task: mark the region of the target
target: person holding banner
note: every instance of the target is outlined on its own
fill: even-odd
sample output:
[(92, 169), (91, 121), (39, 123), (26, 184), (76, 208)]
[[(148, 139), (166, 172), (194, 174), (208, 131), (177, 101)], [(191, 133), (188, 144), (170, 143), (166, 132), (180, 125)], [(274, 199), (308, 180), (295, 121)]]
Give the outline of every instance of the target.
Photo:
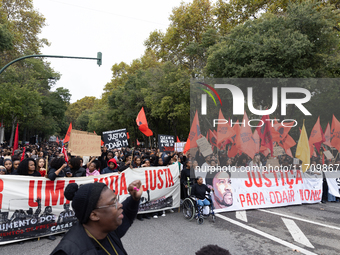
[(114, 254), (118, 255), (127, 254), (122, 244), (121, 239), (129, 229), (137, 215), (139, 202), (143, 192), (143, 188), (140, 180), (135, 180), (127, 187), (130, 195), (121, 205), (118, 197), (115, 192), (109, 189), (106, 184), (97, 182), (79, 186), (75, 183), (72, 183), (67, 186), (64, 193), (66, 198), (72, 201), (72, 207), (78, 220), (77, 224), (71, 228), (51, 254), (53, 255), (70, 254)]
[(67, 177), (81, 177), (86, 176), (86, 171), (82, 166), (82, 159), (79, 157), (74, 157), (69, 160), (69, 164), (68, 164), (70, 168), (72, 176), (67, 175)]
[(40, 173), (36, 170), (36, 164), (35, 160), (31, 158), (28, 158), (21, 161), (18, 167), (18, 175), (23, 175), (30, 176), (41, 177)]
[(37, 171), (42, 175), (40, 176), (45, 177), (47, 175), (47, 171), (45, 167), (46, 165), (47, 167), (46, 160), (43, 158), (39, 158), (36, 160), (37, 164)]
[(51, 167), (48, 172), (48, 178), (52, 181), (53, 181), (57, 178), (55, 177), (65, 177), (66, 175), (66, 173), (67, 163), (66, 163), (64, 158), (55, 158), (51, 161), (50, 165)]

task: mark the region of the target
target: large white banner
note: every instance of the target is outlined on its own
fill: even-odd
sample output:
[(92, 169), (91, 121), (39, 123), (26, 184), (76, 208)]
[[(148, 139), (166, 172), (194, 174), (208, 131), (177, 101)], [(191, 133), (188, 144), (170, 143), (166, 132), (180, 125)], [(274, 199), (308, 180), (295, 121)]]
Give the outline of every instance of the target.
[(8, 243), (41, 236), (49, 235), (65, 231), (72, 227), (76, 221), (72, 208), (64, 196), (64, 190), (69, 183), (75, 182), (80, 185), (88, 183), (99, 182), (105, 183), (120, 196), (120, 202), (122, 202), (129, 196), (128, 189), (128, 185), (135, 180), (141, 180), (144, 190), (141, 200), (139, 211), (143, 213), (180, 207), (180, 195), (178, 169), (178, 163), (167, 167), (154, 167), (146, 168), (128, 169), (120, 174), (108, 174), (91, 177), (67, 178), (57, 178), (54, 182), (42, 177), (30, 178), (32, 177), (9, 175), (1, 175), (0, 180), (0, 245)]
[(211, 194), (213, 203), (216, 212), (232, 211), (283, 206), (307, 203), (316, 203), (321, 201), (322, 195), (322, 176), (306, 174), (299, 170), (283, 171), (266, 171), (262, 170), (254, 171), (247, 171), (241, 172), (239, 168), (232, 172), (223, 172), (207, 173), (205, 181), (208, 187), (215, 189)]

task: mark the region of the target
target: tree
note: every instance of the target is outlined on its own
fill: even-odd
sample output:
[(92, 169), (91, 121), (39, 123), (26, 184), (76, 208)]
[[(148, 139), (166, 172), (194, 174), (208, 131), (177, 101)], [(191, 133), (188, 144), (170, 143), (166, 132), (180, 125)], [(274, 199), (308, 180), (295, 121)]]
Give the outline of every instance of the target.
[[(284, 15), (277, 15), (270, 13), (263, 14), (260, 18), (248, 21), (232, 29), (229, 35), (225, 37), (218, 43), (210, 48), (206, 69), (206, 74), (211, 77), (246, 78), (334, 78), (339, 77), (340, 60), (339, 55), (339, 32), (333, 28), (339, 17), (339, 12), (330, 5), (305, 1), (300, 4), (296, 3), (288, 5)], [(300, 81), (297, 85), (308, 89), (313, 96), (311, 101), (306, 104), (306, 108), (311, 110), (313, 116), (330, 116), (330, 112), (319, 105), (331, 105), (332, 113), (339, 114), (335, 106), (338, 100), (336, 98), (340, 96), (338, 86), (340, 85), (329, 82), (329, 86), (320, 88), (320, 83), (310, 80)], [(264, 108), (272, 106), (272, 93), (265, 84), (263, 80), (258, 81), (254, 79), (250, 81), (254, 90), (253, 99), (254, 107), (259, 109), (260, 104)], [(293, 105), (288, 105), (286, 118), (295, 118), (300, 124), (305, 116)], [(247, 84), (241, 80), (233, 80), (246, 95)], [(275, 85), (280, 91), (280, 87), (291, 86), (284, 79), (280, 79), (280, 83)], [(313, 126), (316, 120), (310, 118), (305, 121), (307, 126)], [(270, 117), (280, 117), (281, 107), (279, 104), (278, 110)], [(299, 94), (292, 94), (290, 98), (298, 98)], [(329, 121), (331, 117), (320, 121)], [(295, 138), (299, 135), (297, 131)]]
[(83, 111), (90, 109), (94, 106), (96, 98), (94, 97), (85, 97), (81, 99), (76, 101), (76, 102), (69, 105), (65, 114), (69, 123), (71, 122), (75, 124), (74, 128), (77, 129), (76, 122), (77, 118), (80, 116)]
[(278, 16), (271, 14), (267, 14), (260, 18), (252, 21), (247, 21), (244, 25), (240, 25), (234, 28), (227, 37), (219, 43), (211, 47), (206, 68), (206, 73), (211, 76), (216, 77), (248, 77), (267, 78), (292, 77), (296, 78), (313, 77), (338, 77), (339, 54), (338, 50), (339, 40), (338, 33), (333, 28), (333, 24), (339, 17), (338, 12), (333, 12), (331, 6), (320, 8), (315, 4), (306, 2), (300, 5), (294, 4), (288, 7), (287, 12), (285, 16)]
[(189, 93), (190, 79), (186, 72), (181, 69), (180, 67), (176, 66), (170, 62), (166, 62), (161, 66), (157, 68), (151, 68), (147, 70), (146, 76), (149, 86), (141, 90), (144, 96), (145, 105), (150, 109), (150, 114), (154, 119), (159, 120), (163, 123), (167, 123), (166, 127), (170, 127), (167, 129), (161, 127), (165, 125), (158, 125), (158, 130), (166, 133), (167, 134), (173, 134), (176, 136), (181, 133), (184, 134), (189, 131), (188, 126), (190, 125), (189, 120), (190, 97)]
[(203, 34), (208, 30), (214, 28), (213, 8), (209, 0), (195, 0), (191, 3), (186, 4), (182, 3), (179, 7), (173, 9), (170, 19), (171, 23), (166, 32), (156, 31), (152, 32), (149, 37), (145, 42), (147, 49), (155, 51), (156, 54), (159, 59), (164, 62), (169, 61), (177, 65), (183, 66), (185, 68), (190, 71), (190, 75), (193, 77), (200, 73), (205, 64), (204, 59), (201, 58), (203, 54), (199, 48), (203, 40)]
[[(214, 9), (214, 14), (216, 17), (216, 21), (218, 29), (221, 35), (225, 35), (230, 32), (230, 30), (239, 25), (243, 24), (247, 21), (257, 19), (264, 13), (271, 13), (280, 16), (284, 15), (288, 7), (293, 3), (300, 4), (307, 1), (303, 0), (259, 0), (255, 1), (249, 0), (232, 0), (228, 1), (218, 0)], [(335, 0), (330, 0), (326, 1), (322, 0), (315, 0), (314, 3), (319, 3), (320, 8), (331, 5), (335, 9), (340, 9), (340, 5), (339, 1)], [(337, 22), (332, 25), (336, 26)]]

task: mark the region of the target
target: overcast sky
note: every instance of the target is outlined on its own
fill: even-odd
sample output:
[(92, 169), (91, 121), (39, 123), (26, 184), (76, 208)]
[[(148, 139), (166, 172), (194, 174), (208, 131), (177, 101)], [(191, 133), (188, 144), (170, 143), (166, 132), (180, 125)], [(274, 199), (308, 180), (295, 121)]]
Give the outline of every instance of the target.
[[(61, 87), (68, 88), (72, 95), (70, 102), (74, 102), (86, 96), (93, 96), (100, 98), (106, 83), (110, 81), (112, 77), (111, 68), (113, 64), (123, 61), (130, 64), (132, 60), (141, 57), (145, 49), (143, 43), (148, 37), (151, 32), (157, 29), (165, 32), (169, 23), (168, 19), (174, 7), (178, 7), (182, 1), (178, 0), (163, 1), (157, 0), (130, 1), (90, 0), (33, 0), (34, 8), (42, 14), (46, 19), (47, 26), (42, 29), (41, 37), (48, 39), (52, 46), (42, 48), (42, 54), (87, 57), (97, 57), (97, 51), (103, 52), (103, 64), (99, 68), (95, 60), (55, 59), (51, 58), (47, 59), (53, 68), (63, 75), (54, 88)], [(192, 2), (188, 0), (183, 2)]]

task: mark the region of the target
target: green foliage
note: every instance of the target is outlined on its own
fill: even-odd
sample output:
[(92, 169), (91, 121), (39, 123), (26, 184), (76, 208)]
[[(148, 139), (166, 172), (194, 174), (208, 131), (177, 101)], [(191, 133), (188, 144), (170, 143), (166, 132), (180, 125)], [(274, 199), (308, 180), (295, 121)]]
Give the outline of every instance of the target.
[(69, 105), (65, 114), (69, 123), (73, 122), (75, 130), (76, 129), (80, 129), (77, 125), (76, 120), (77, 122), (77, 118), (81, 115), (83, 111), (90, 109), (94, 106), (96, 98), (94, 97), (85, 97), (81, 99), (76, 101), (75, 103)]
[(12, 35), (6, 26), (2, 24), (0, 24), (0, 52), (7, 50), (8, 50), (12, 49), (13, 45), (12, 40), (13, 40), (13, 36)]
[(324, 7), (318, 10), (318, 5), (308, 2), (299, 5), (293, 4), (287, 8), (286, 16), (278, 16), (271, 14), (262, 15), (261, 18), (251, 21), (247, 21), (244, 25), (240, 25), (231, 30), (229, 35), (224, 37), (221, 42), (213, 46), (209, 50), (209, 55), (206, 67), (206, 73), (211, 76), (216, 77), (236, 77), (240, 78), (245, 77), (269, 78), (290, 77), (300, 78), (313, 77), (337, 77), (339, 66), (339, 55), (338, 51), (339, 39), (338, 33), (333, 28), (333, 24), (339, 17), (338, 12), (333, 11), (331, 7)]
[(169, 17), (171, 23), (166, 32), (164, 33), (157, 31), (152, 32), (149, 37), (145, 42), (147, 49), (155, 51), (158, 58), (164, 62), (169, 61), (190, 71), (193, 78), (201, 71), (205, 64), (202, 47), (204, 43), (203, 35), (210, 29), (214, 28), (213, 8), (209, 0), (195, 0), (191, 3), (186, 4), (182, 3), (179, 7), (173, 9), (172, 15)]

